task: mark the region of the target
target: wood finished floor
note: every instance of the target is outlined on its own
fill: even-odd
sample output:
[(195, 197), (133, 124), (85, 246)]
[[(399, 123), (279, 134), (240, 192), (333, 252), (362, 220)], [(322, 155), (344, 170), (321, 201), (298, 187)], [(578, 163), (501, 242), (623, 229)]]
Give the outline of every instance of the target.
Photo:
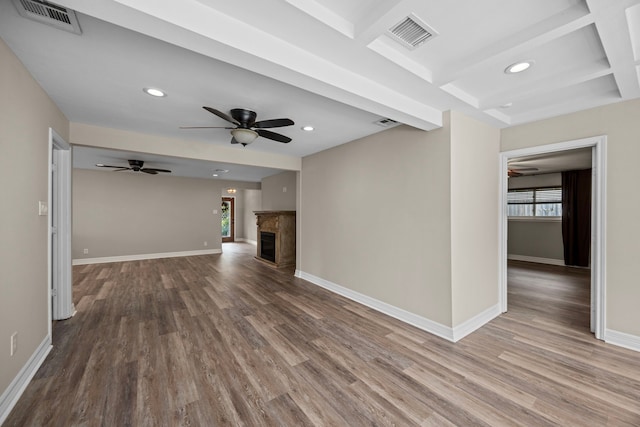
[(5, 426), (223, 426), (320, 426), (410, 425), (431, 426), (545, 426), (550, 425), (605, 426), (640, 425), (640, 354), (596, 341), (588, 331), (589, 285), (585, 271), (520, 263), (509, 265), (509, 311), (455, 345), (253, 260), (253, 245), (231, 244), (220, 255), (115, 263), (74, 267), (74, 299), (78, 312), (74, 318), (54, 324), (54, 348), (6, 421)]

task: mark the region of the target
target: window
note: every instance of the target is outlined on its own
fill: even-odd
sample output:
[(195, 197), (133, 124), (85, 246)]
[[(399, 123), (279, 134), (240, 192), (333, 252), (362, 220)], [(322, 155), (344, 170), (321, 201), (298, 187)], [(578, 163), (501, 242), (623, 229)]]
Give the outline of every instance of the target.
[(537, 188), (527, 189), (509, 190), (507, 199), (508, 205), (508, 217), (558, 217), (562, 216), (562, 192), (561, 187), (551, 187), (549, 188)]

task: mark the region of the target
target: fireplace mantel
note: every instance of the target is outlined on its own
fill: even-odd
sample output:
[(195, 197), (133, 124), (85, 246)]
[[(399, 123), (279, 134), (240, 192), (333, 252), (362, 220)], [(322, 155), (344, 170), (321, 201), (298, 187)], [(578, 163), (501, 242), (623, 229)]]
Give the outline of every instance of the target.
[(256, 258), (259, 260), (279, 268), (286, 267), (295, 266), (296, 261), (295, 256), (295, 235), (296, 229), (295, 225), (296, 215), (296, 211), (254, 211), (257, 217), (257, 239), (258, 245)]

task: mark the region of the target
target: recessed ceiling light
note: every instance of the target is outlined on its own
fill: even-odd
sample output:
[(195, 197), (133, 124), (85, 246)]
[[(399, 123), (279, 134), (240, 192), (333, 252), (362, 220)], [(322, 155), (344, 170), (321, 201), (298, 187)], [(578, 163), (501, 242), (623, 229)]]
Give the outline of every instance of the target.
[(505, 108), (510, 108), (513, 104), (512, 102), (510, 102), (500, 105), (500, 108), (507, 109)]
[(95, 166), (100, 167), (104, 167), (104, 164), (98, 163), (99, 164), (95, 164)]
[(526, 70), (531, 67), (534, 63), (534, 61), (522, 61), (510, 65), (503, 71), (507, 74), (514, 74), (522, 72)]
[(312, 126), (306, 125), (308, 126), (303, 126), (301, 129), (305, 131), (313, 131), (314, 129), (314, 127)]
[(165, 97), (167, 96), (165, 92), (159, 89), (155, 88), (144, 88), (143, 91), (149, 95), (151, 96), (158, 97)]
[(213, 173), (215, 174), (211, 175), (214, 177), (218, 177), (218, 174)]

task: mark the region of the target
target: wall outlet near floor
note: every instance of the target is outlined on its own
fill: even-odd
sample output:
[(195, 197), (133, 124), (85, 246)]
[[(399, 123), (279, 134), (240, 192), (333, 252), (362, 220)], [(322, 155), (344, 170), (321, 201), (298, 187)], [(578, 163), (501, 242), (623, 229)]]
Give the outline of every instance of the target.
[(208, 242), (206, 241), (205, 240), (203, 244), (205, 247), (208, 246)]
[(86, 248), (83, 249), (83, 254), (88, 254), (89, 252), (90, 251)]
[(14, 332), (11, 336), (10, 347), (10, 356), (12, 356), (16, 353), (17, 349), (17, 344), (18, 332)]

